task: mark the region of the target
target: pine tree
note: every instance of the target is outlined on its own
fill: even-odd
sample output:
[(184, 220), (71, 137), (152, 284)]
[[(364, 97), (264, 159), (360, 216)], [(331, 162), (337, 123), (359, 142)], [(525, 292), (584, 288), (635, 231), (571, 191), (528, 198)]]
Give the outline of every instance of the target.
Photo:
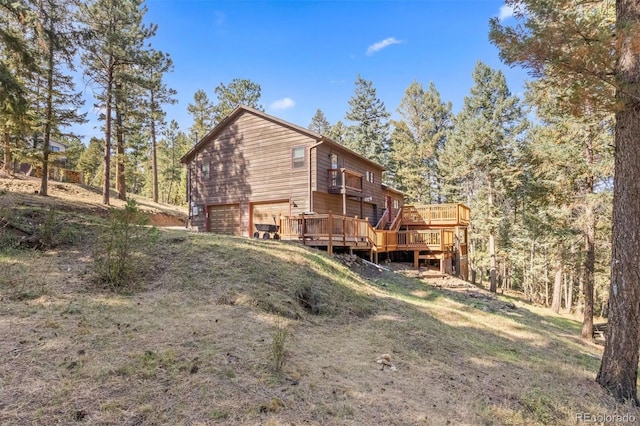
[(84, 182), (90, 184), (94, 181), (102, 163), (102, 154), (104, 151), (104, 141), (97, 138), (91, 138), (86, 150), (83, 151), (78, 160), (77, 169), (83, 174)]
[(209, 99), (205, 91), (200, 89), (194, 93), (194, 102), (188, 105), (188, 112), (192, 117), (193, 123), (190, 129), (190, 139), (195, 142), (206, 135), (214, 126), (214, 115), (215, 109), (213, 104)]
[(33, 13), (29, 10), (24, 2), (14, 1), (16, 2), (1, 2), (0, 8), (0, 142), (3, 146), (3, 168), (7, 173), (11, 171), (12, 153), (24, 135), (28, 120), (28, 95), (25, 86), (26, 77), (33, 74), (37, 69), (34, 56), (25, 36), (25, 32), (34, 31), (32, 23), (34, 19)]
[(147, 9), (143, 4), (143, 0), (92, 0), (81, 7), (79, 18), (86, 28), (86, 34), (82, 59), (85, 69), (85, 74), (89, 79), (99, 90), (97, 97), (104, 109), (105, 135), (103, 202), (109, 205), (110, 191), (111, 159), (113, 120), (113, 113), (115, 93), (123, 77), (122, 69), (136, 63), (143, 48), (142, 43), (157, 31), (154, 25), (145, 26), (142, 21)]
[(180, 200), (185, 200), (184, 191), (185, 185), (182, 185), (183, 172), (183, 168), (178, 160), (187, 152), (190, 147), (187, 136), (180, 130), (177, 122), (173, 119), (163, 133), (164, 138), (159, 146), (161, 162), (162, 188), (165, 195), (164, 199), (167, 203), (180, 204)]
[(393, 123), (395, 128), (391, 137), (391, 150), (390, 165), (393, 175), (393, 182), (396, 187), (406, 193), (410, 202), (424, 203), (441, 202), (441, 184), (437, 168), (439, 152), (443, 149), (446, 138), (451, 129), (452, 123), (451, 103), (442, 102), (439, 93), (432, 82), (426, 91), (420, 83), (414, 81), (406, 90), (398, 110), (401, 120)]
[(440, 170), (445, 171), (444, 176), (447, 181), (449, 196), (456, 199), (463, 196), (474, 213), (474, 228), (486, 237), (490, 276), (490, 290), (495, 292), (497, 287), (497, 253), (496, 240), (500, 226), (505, 217), (505, 204), (499, 195), (511, 193), (510, 188), (517, 180), (520, 168), (515, 162), (514, 157), (519, 138), (527, 125), (518, 99), (511, 95), (502, 72), (494, 70), (479, 61), (473, 72), (474, 85), (469, 96), (465, 97), (463, 108), (455, 118), (455, 129), (448, 140), (441, 156)]
[(78, 109), (83, 103), (80, 93), (75, 93), (73, 79), (67, 72), (74, 69), (73, 59), (76, 51), (77, 41), (76, 32), (73, 26), (73, 10), (67, 1), (59, 0), (35, 1), (32, 10), (37, 23), (33, 43), (39, 47), (38, 55), (41, 60), (39, 77), (35, 83), (39, 86), (36, 91), (42, 93), (42, 98), (35, 100), (39, 104), (34, 108), (37, 126), (42, 128), (42, 176), (39, 194), (45, 197), (48, 193), (48, 170), (50, 150), (50, 141), (52, 137), (60, 137), (62, 128), (84, 121), (84, 114), (79, 114)]
[(313, 131), (322, 135), (324, 135), (331, 129), (331, 125), (324, 114), (321, 109), (318, 109), (312, 118), (311, 122), (308, 126), (309, 130)]
[(214, 90), (218, 101), (214, 106), (213, 115), (213, 124), (216, 125), (229, 115), (235, 108), (241, 105), (247, 106), (258, 110), (263, 111), (264, 109), (260, 103), (261, 91), (260, 85), (247, 79), (235, 79), (227, 85), (221, 84)]
[(503, 60), (510, 64), (519, 64), (531, 70), (549, 84), (568, 90), (567, 109), (580, 116), (595, 110), (615, 112), (615, 169), (614, 178), (611, 287), (608, 311), (608, 331), (602, 363), (596, 380), (619, 400), (629, 400), (638, 405), (637, 389), (638, 353), (640, 349), (640, 309), (628, 309), (640, 305), (640, 287), (637, 282), (637, 260), (640, 256), (640, 239), (628, 237), (640, 227), (640, 204), (637, 199), (640, 187), (640, 122), (637, 118), (637, 100), (640, 96), (640, 53), (636, 42), (640, 27), (640, 0), (616, 0), (614, 9), (613, 2), (606, 0), (578, 3), (568, 0), (558, 0), (553, 5), (532, 0), (508, 0), (508, 4), (514, 7), (515, 17), (525, 22), (516, 27), (503, 27), (497, 18), (492, 20), (490, 38), (500, 49)]
[(151, 137), (152, 185), (153, 190), (152, 197), (154, 202), (158, 202), (159, 197), (158, 192), (158, 173), (157, 150), (157, 135), (164, 125), (164, 118), (166, 114), (162, 110), (162, 104), (172, 104), (176, 102), (175, 97), (176, 91), (167, 87), (163, 80), (163, 75), (173, 70), (173, 63), (169, 55), (158, 52), (150, 52), (144, 68), (145, 79), (143, 83), (146, 89), (148, 96), (145, 103), (148, 113), (148, 124)]
[(336, 142), (344, 145), (347, 131), (347, 129), (343, 122), (340, 120), (329, 128), (324, 136), (325, 136)]
[(349, 101), (350, 110), (346, 113), (346, 120), (353, 122), (345, 139), (345, 145), (349, 148), (371, 160), (383, 165), (387, 165), (387, 160), (389, 148), (389, 125), (388, 121), (390, 114), (386, 111), (384, 103), (378, 98), (372, 82), (364, 79), (358, 74), (355, 84), (355, 91), (353, 96)]

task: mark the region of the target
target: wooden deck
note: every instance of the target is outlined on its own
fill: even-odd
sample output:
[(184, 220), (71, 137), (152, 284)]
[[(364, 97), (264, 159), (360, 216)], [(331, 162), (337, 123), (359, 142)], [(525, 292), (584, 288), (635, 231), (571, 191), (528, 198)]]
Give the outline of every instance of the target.
[(414, 251), (417, 264), (420, 259), (439, 259), (443, 262), (456, 248), (456, 235), (459, 227), (466, 227), (469, 223), (469, 208), (460, 204), (440, 204), (442, 205), (404, 206), (388, 230), (376, 229), (365, 219), (332, 214), (305, 214), (280, 218), (280, 238), (287, 240), (299, 240), (305, 245), (326, 247), (331, 254), (334, 247), (344, 247), (353, 250), (368, 250), (373, 258), (379, 253), (398, 251)]

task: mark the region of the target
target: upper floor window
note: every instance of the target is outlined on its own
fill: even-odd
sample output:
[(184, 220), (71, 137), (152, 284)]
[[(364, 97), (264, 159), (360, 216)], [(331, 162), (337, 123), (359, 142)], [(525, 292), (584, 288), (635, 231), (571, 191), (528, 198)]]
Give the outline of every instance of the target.
[(292, 150), (292, 168), (296, 169), (305, 167), (305, 147), (303, 146), (301, 147), (293, 147)]
[(337, 169), (342, 167), (342, 162), (340, 157), (336, 154), (331, 152), (330, 157), (331, 169)]
[(365, 174), (365, 178), (367, 182), (374, 183), (374, 175), (372, 171), (367, 170)]
[(201, 164), (202, 179), (204, 180), (208, 180), (210, 177), (210, 165), (208, 162)]
[(59, 152), (59, 147), (55, 146), (50, 146), (51, 153), (52, 152)]
[(400, 200), (394, 199), (393, 202), (393, 208), (395, 209), (399, 209), (400, 204), (399, 201)]

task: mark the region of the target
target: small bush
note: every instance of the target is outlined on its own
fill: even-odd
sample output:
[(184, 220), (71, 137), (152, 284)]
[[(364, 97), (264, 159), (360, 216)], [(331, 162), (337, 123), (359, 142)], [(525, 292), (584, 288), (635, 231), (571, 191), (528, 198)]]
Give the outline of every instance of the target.
[(108, 226), (98, 237), (95, 247), (94, 256), (94, 270), (97, 281), (106, 284), (115, 289), (127, 288), (131, 286), (143, 268), (144, 263), (140, 260), (140, 252), (151, 247), (158, 237), (156, 228), (148, 227), (149, 215), (139, 210), (135, 200), (129, 199), (124, 209), (111, 209), (109, 213)]
[(272, 334), (271, 353), (272, 366), (275, 373), (280, 373), (284, 365), (286, 356), (285, 345), (286, 339), (288, 334), (288, 330), (285, 322), (280, 318), (276, 318), (274, 325), (274, 329)]

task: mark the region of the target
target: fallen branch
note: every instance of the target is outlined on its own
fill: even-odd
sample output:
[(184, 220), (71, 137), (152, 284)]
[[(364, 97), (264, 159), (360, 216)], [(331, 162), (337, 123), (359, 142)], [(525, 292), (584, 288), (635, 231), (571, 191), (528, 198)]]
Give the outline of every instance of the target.
[(380, 270), (386, 271), (390, 271), (391, 269), (387, 267), (375, 264), (375, 263), (362, 259), (362, 261), (366, 264), (373, 266), (379, 269)]
[(29, 230), (18, 225), (14, 224), (10, 222), (5, 218), (0, 217), (0, 225), (2, 228), (6, 228), (6, 227), (17, 230), (28, 235), (33, 235), (33, 232)]

